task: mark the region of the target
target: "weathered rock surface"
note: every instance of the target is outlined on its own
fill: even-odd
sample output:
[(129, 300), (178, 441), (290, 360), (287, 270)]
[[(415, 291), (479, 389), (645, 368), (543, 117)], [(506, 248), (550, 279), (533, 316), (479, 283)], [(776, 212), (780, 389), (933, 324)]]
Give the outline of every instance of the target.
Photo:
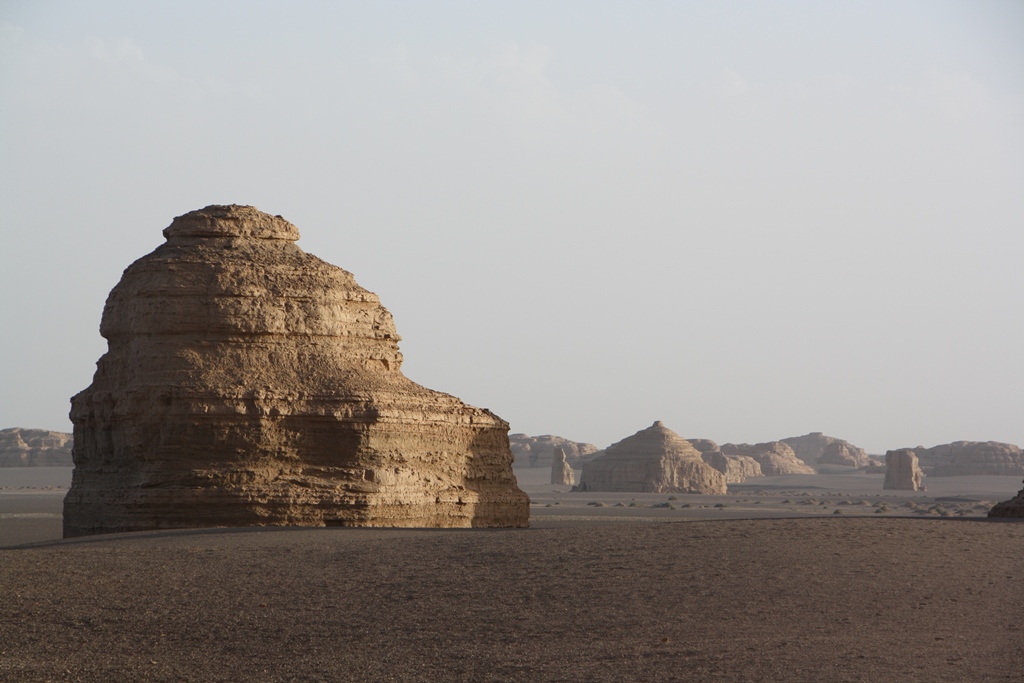
[(824, 435), (820, 432), (813, 432), (806, 435), (782, 439), (782, 441), (791, 447), (798, 458), (811, 467), (818, 465), (840, 465), (860, 468), (869, 465), (869, 457), (865, 450), (855, 446), (844, 440)]
[(567, 460), (564, 448), (560, 446), (556, 446), (554, 450), (554, 455), (552, 463), (551, 478), (551, 484), (556, 485), (575, 485), (575, 477), (573, 469)]
[(739, 455), (751, 457), (759, 463), (763, 476), (769, 476), (792, 474), (815, 474), (815, 470), (796, 457), (792, 448), (786, 443), (779, 441), (774, 441), (756, 444), (723, 444), (720, 451), (727, 455)]
[(1010, 476), (1024, 476), (1024, 451), (1018, 446), (1006, 443), (992, 442), (958, 441), (929, 448), (917, 447), (912, 449), (919, 458), (921, 468), (927, 476), (939, 477), (944, 476), (995, 475)]
[(742, 483), (752, 477), (759, 477), (763, 476), (760, 464), (751, 457), (739, 455), (726, 455), (717, 450), (701, 451), (701, 458), (708, 464), (724, 474), (727, 484)]
[(583, 465), (579, 483), (573, 491), (592, 491), (663, 493), (690, 493), (720, 495), (728, 492), (724, 475), (703, 461), (698, 451), (687, 441), (658, 421), (651, 426), (606, 448), (602, 455)]
[(549, 467), (552, 463), (556, 446), (562, 448), (570, 465), (577, 469), (581, 467), (583, 463), (591, 460), (599, 450), (596, 445), (582, 442), (574, 442), (562, 437), (552, 435), (530, 436), (520, 433), (509, 435), (510, 446), (515, 459), (515, 467)]
[(883, 489), (896, 490), (923, 491), (923, 473), (918, 464), (918, 458), (912, 450), (906, 449), (890, 450), (886, 454), (886, 470)]
[(713, 452), (720, 452), (720, 449), (717, 443), (713, 440), (700, 438), (687, 438), (687, 439), (695, 449), (702, 453)]
[(0, 430), (0, 467), (72, 467), (72, 434), (34, 429), (8, 428)]
[(514, 478), (506, 423), (490, 412), (413, 383), (400, 372), (402, 358), (392, 317), (375, 295), (359, 286), (350, 273), (308, 254), (294, 244), (299, 231), (284, 219), (241, 206), (212, 206), (176, 218), (164, 232), (167, 242), (128, 267), (106, 302), (100, 329), (109, 349), (99, 361), (92, 385), (72, 398), (75, 471), (64, 509), (65, 536), (162, 528), (267, 525), (300, 525), (484, 527), (528, 525), (529, 502)]
[(988, 513), (988, 517), (1015, 518), (1024, 518), (1024, 489), (1022, 489), (1015, 497), (1009, 500), (998, 503)]

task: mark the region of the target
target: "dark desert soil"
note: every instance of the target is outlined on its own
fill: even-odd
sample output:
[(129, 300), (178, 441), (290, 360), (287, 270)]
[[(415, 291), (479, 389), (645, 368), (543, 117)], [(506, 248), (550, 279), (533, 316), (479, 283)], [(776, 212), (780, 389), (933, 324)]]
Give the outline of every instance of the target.
[(623, 523), (553, 524), (527, 530), (248, 529), (142, 533), (87, 538), (0, 550), (0, 681), (1020, 681), (1024, 676), (1024, 523), (968, 520), (828, 518)]

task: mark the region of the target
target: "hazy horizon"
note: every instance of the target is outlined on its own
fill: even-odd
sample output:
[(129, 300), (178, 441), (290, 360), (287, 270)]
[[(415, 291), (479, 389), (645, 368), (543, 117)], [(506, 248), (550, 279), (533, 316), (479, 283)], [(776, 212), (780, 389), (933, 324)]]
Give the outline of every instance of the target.
[(89, 384), (106, 343), (97, 333), (104, 300), (126, 267), (164, 242), (160, 232), (176, 216), (210, 204), (250, 204), (296, 224), (302, 249), (353, 273), (395, 316), (408, 378), (499, 414), (517, 433), (558, 435), (604, 447), (660, 420), (682, 436), (755, 443), (820, 431), (873, 451), (962, 440), (994, 440), (1024, 445), (1024, 282), (1024, 5), (1012, 2), (581, 2), (525, 3), (97, 2), (7, 2), (0, 6), (0, 219), (3, 231), (0, 426), (69, 430), (69, 398)]

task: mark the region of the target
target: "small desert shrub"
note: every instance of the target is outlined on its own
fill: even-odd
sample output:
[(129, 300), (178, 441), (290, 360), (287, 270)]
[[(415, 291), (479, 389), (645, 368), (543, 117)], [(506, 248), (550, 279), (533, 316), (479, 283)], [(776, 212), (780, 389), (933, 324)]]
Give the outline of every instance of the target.
[(834, 510), (832, 514), (835, 515), (839, 515), (843, 514), (843, 511), (837, 508), (837, 509)]

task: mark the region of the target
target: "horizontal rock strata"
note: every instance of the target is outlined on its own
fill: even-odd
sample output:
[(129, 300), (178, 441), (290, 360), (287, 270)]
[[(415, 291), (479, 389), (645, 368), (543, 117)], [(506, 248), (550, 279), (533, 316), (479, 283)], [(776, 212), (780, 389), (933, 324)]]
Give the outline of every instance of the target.
[(579, 484), (572, 490), (596, 492), (690, 493), (720, 495), (728, 492), (724, 475), (703, 461), (699, 453), (692, 445), (660, 422), (608, 447), (600, 456), (583, 465)]
[(72, 434), (36, 429), (9, 428), (0, 430), (0, 467), (72, 467)]
[(760, 464), (751, 457), (739, 455), (725, 455), (720, 451), (714, 450), (701, 452), (701, 457), (705, 462), (719, 471), (724, 475), (728, 484), (741, 483), (750, 478), (763, 476)]
[(567, 462), (574, 468), (580, 468), (583, 463), (593, 459), (598, 450), (596, 445), (583, 442), (574, 442), (559, 436), (550, 435), (530, 436), (520, 433), (516, 433), (509, 436), (510, 446), (515, 459), (514, 463), (516, 467), (551, 467), (556, 448), (562, 448), (565, 454)]
[(185, 527), (271, 525), (421, 526), (527, 526), (529, 499), (516, 486), (505, 422), (490, 412), (413, 383), (400, 372), (402, 358), (392, 317), (375, 295), (359, 286), (350, 273), (306, 253), (294, 244), (299, 231), (284, 219), (241, 206), (213, 206), (178, 217), (164, 232), (167, 242), (128, 267), (108, 298), (100, 327), (109, 349), (99, 361), (92, 385), (72, 399), (75, 472), (65, 504), (65, 535)]
[(842, 439), (825, 435), (820, 432), (813, 432), (803, 436), (786, 438), (781, 440), (793, 449), (795, 455), (807, 465), (813, 467), (817, 465), (840, 465), (860, 468), (869, 465), (869, 457), (865, 450), (855, 446)]
[(1024, 450), (1013, 444), (996, 442), (957, 441), (928, 448), (919, 446), (912, 449), (920, 460), (920, 465), (925, 474), (931, 477), (985, 475), (1016, 476), (1024, 476)]
[(815, 470), (796, 457), (792, 448), (786, 443), (779, 441), (754, 444), (723, 444), (720, 451), (727, 455), (739, 455), (751, 457), (759, 463), (763, 476), (770, 476), (792, 474), (815, 474)]

